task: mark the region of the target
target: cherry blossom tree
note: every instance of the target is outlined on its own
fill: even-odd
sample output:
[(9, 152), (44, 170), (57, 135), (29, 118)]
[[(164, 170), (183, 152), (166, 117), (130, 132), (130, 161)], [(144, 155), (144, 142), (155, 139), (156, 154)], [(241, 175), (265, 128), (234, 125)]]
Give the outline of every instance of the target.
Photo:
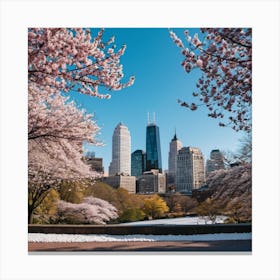
[(92, 115), (88, 114), (74, 103), (69, 101), (67, 94), (71, 91), (76, 91), (82, 94), (106, 99), (110, 98), (110, 94), (98, 92), (101, 90), (116, 91), (132, 85), (135, 77), (130, 77), (126, 83), (121, 82), (124, 76), (120, 62), (120, 58), (124, 53), (126, 45), (116, 50), (113, 37), (105, 43), (103, 37), (104, 29), (100, 30), (96, 37), (92, 37), (90, 29), (74, 28), (28, 28), (28, 149), (29, 221), (32, 222), (32, 213), (44, 199), (51, 188), (59, 186), (62, 180), (78, 180), (84, 178), (95, 178), (99, 175), (91, 170), (82, 160), (82, 144), (86, 142), (96, 145), (100, 144), (96, 139), (99, 129)]
[(85, 141), (97, 145), (99, 143), (94, 139), (98, 131), (98, 127), (92, 119), (92, 116), (77, 108), (73, 102), (67, 102), (67, 98), (59, 94), (50, 97), (44, 90), (40, 90), (36, 87), (29, 86), (29, 102), (28, 107), (29, 111), (28, 122), (29, 161), (29, 168), (30, 172), (39, 170), (51, 173), (53, 177), (63, 179), (76, 177), (80, 174), (89, 175), (90, 170), (89, 167), (81, 162), (81, 155), (82, 143)]
[(114, 220), (118, 218), (117, 209), (113, 205), (106, 201), (101, 199), (90, 196), (91, 197), (85, 197), (82, 203), (77, 204), (68, 202), (62, 200), (58, 201), (57, 206), (57, 211), (60, 221), (68, 223), (83, 224), (105, 224), (111, 220)]
[(192, 37), (187, 29), (184, 33), (188, 46), (189, 47), (185, 47), (184, 43), (174, 32), (170, 30), (170, 35), (174, 42), (181, 50), (184, 59), (182, 65), (187, 73), (191, 72), (195, 69), (200, 69), (202, 73), (196, 84), (197, 92), (193, 92), (193, 96), (199, 98), (200, 103), (189, 103), (179, 100), (180, 105), (195, 111), (201, 105), (206, 105), (209, 111), (208, 117), (220, 119), (219, 125), (232, 127), (235, 131), (251, 131), (251, 115), (252, 93), (252, 30), (249, 28), (201, 28), (201, 35), (196, 34)]
[(133, 84), (135, 78), (131, 76), (127, 83), (122, 84), (121, 81), (123, 77), (123, 68), (120, 62), (120, 57), (125, 53), (126, 45), (117, 50), (114, 44), (114, 37), (112, 37), (105, 43), (102, 38), (105, 29), (101, 29), (95, 38), (92, 38), (90, 29), (76, 28), (30, 28), (28, 31), (28, 79), (30, 84), (31, 82), (43, 87), (51, 93), (55, 93), (58, 91), (68, 92), (74, 90), (85, 94), (102, 98), (110, 98), (110, 94), (100, 94), (98, 90), (101, 87), (111, 90), (120, 90)]
[[(239, 215), (239, 220), (250, 221), (252, 218), (252, 164), (244, 162), (243, 164), (231, 168), (226, 170), (219, 170), (211, 172), (209, 174), (207, 177), (207, 184), (212, 192), (211, 198), (214, 202), (217, 201), (224, 207), (225, 215), (229, 214), (231, 216), (234, 214)], [(236, 217), (233, 218), (236, 220)]]
[(224, 157), (224, 162), (226, 167), (229, 168), (233, 165), (238, 165), (246, 163), (251, 163), (252, 161), (252, 133), (250, 132), (245, 134), (243, 138), (239, 139), (240, 145), (236, 152), (228, 151), (222, 151), (222, 153)]

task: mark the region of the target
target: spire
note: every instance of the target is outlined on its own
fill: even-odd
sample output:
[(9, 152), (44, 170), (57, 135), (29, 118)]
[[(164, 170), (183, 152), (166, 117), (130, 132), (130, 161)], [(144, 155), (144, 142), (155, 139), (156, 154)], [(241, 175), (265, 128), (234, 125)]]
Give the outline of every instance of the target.
[(177, 141), (178, 140), (176, 134), (176, 132), (172, 140), (173, 141)]
[(172, 141), (175, 141), (179, 139), (177, 139), (176, 130), (176, 126), (175, 129), (175, 133), (173, 138)]

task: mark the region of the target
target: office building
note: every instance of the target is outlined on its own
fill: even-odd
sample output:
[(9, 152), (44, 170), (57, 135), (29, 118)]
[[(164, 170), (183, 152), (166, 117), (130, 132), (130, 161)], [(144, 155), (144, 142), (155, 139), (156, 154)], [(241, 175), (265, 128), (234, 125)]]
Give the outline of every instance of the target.
[(120, 174), (112, 176), (102, 178), (102, 181), (107, 184), (114, 188), (122, 188), (126, 189), (129, 193), (136, 193), (136, 178), (135, 176), (131, 176)]
[(158, 169), (152, 169), (152, 170), (144, 172), (141, 176), (139, 176), (137, 180), (136, 185), (137, 192), (144, 194), (161, 193), (165, 193), (166, 191), (166, 179), (164, 174), (160, 173)]
[(224, 158), (223, 154), (217, 149), (213, 150), (212, 150), (210, 154), (210, 159), (207, 160), (206, 165), (206, 172), (209, 173), (216, 170), (225, 169)]
[(173, 185), (175, 184), (175, 180), (177, 167), (177, 158), (178, 152), (182, 147), (182, 143), (177, 139), (176, 132), (175, 134), (169, 145), (169, 150), (168, 165), (167, 180), (167, 184), (168, 186)]
[(158, 169), (161, 173), (162, 171), (162, 163), (161, 154), (160, 139), (159, 128), (155, 123), (155, 117), (153, 122), (150, 122), (148, 118), (148, 124), (146, 130), (146, 171), (149, 171), (153, 169)]
[(134, 176), (138, 177), (142, 175), (146, 170), (146, 153), (142, 150), (135, 150), (131, 155), (131, 175)]
[(191, 193), (193, 189), (196, 189), (204, 185), (205, 185), (205, 173), (204, 160), (202, 152), (198, 148), (190, 147), (184, 147), (178, 151), (177, 160), (176, 182), (175, 183), (176, 187), (176, 191), (184, 193)]
[(131, 171), (131, 140), (130, 133), (128, 129), (123, 123), (119, 123), (114, 130), (114, 131), (112, 139), (112, 160), (109, 167), (109, 176), (113, 176), (117, 174), (121, 174), (130, 175)]
[(92, 170), (97, 172), (101, 174), (104, 174), (103, 159), (101, 158), (96, 158), (95, 156), (87, 154), (83, 159), (86, 164), (90, 165), (91, 169)]

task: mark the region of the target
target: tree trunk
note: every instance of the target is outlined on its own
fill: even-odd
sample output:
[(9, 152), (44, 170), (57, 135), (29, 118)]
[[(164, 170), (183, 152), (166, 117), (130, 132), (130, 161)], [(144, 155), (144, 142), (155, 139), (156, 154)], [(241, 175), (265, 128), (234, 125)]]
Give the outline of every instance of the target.
[(33, 219), (33, 212), (35, 208), (31, 205), (28, 205), (28, 224), (31, 224)]

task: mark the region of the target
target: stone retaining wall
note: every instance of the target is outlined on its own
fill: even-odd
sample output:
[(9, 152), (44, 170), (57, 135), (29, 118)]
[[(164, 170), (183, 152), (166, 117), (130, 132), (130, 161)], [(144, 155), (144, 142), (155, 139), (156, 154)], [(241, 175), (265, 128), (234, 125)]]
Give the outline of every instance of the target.
[(202, 225), (119, 225), (121, 224), (113, 225), (36, 225), (30, 224), (32, 225), (28, 225), (28, 233), (46, 233), (69, 234), (102, 234), (119, 235), (142, 234), (165, 235), (169, 234), (176, 235), (206, 234), (221, 233), (236, 233), (251, 232), (252, 228), (251, 224), (224, 224)]

